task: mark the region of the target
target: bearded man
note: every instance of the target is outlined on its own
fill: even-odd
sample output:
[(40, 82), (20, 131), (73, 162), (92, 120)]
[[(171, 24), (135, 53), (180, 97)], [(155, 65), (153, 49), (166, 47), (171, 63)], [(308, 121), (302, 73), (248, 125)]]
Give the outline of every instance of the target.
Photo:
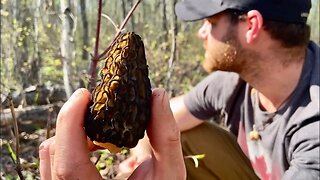
[[(306, 23), (311, 6), (311, 0), (184, 0), (177, 3), (175, 9), (178, 17), (187, 21), (203, 20), (203, 24), (198, 32), (198, 36), (203, 42), (205, 53), (204, 69), (212, 73), (185, 95), (173, 98), (170, 103), (175, 119), (182, 133), (182, 148), (185, 157), (200, 154), (206, 154), (197, 168), (190, 157), (185, 160), (188, 179), (202, 180), (209, 179), (289, 179), (316, 179), (320, 177), (319, 126), (320, 113), (319, 108), (319, 69), (320, 65), (319, 46), (310, 41), (310, 27)], [(213, 120), (224, 127), (224, 129), (205, 120)]]
[(311, 0), (284, 0), (280, 1), (260, 0), (185, 0), (176, 4), (176, 15), (182, 19), (189, 21), (203, 19), (204, 22), (198, 33), (206, 49), (204, 67), (207, 71), (214, 72), (201, 82), (188, 94), (171, 100), (171, 106), (181, 131), (186, 131), (182, 135), (183, 150), (185, 155), (200, 154), (207, 154), (199, 168), (194, 168), (192, 161), (186, 160), (188, 179), (240, 179), (254, 179), (250, 171), (250, 166), (236, 146), (232, 137), (227, 136), (215, 126), (203, 122), (208, 119), (216, 120), (235, 136), (243, 152), (249, 159), (256, 175), (262, 179), (317, 179), (319, 175), (319, 118), (319, 69), (320, 65), (319, 46), (309, 40), (310, 34), (310, 28), (306, 23), (311, 5)]

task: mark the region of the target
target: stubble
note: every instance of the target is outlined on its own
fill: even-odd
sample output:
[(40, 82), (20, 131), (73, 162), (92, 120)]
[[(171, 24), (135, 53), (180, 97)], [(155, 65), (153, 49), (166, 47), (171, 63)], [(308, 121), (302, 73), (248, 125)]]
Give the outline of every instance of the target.
[(235, 72), (241, 74), (250, 72), (251, 74), (255, 66), (254, 59), (258, 58), (258, 53), (243, 48), (237, 36), (236, 26), (230, 26), (224, 37), (218, 42), (206, 50), (205, 60), (203, 64), (204, 69), (208, 72), (211, 72), (219, 70), (222, 71)]

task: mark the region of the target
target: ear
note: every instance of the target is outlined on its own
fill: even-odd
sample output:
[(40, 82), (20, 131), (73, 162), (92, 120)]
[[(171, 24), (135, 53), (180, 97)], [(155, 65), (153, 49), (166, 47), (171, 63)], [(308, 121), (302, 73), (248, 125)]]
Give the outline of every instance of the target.
[(258, 35), (262, 28), (263, 24), (263, 18), (260, 12), (256, 10), (252, 10), (247, 13), (247, 29), (248, 29), (246, 33), (246, 40), (248, 44), (252, 43), (254, 40)]

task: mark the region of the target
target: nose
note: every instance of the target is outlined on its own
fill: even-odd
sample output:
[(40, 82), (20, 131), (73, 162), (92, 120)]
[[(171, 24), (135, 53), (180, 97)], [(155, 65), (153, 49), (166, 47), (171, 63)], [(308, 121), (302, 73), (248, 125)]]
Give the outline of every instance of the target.
[(206, 40), (209, 30), (210, 26), (209, 26), (210, 24), (206, 21), (205, 21), (198, 31), (198, 32), (197, 34), (200, 39), (205, 40)]

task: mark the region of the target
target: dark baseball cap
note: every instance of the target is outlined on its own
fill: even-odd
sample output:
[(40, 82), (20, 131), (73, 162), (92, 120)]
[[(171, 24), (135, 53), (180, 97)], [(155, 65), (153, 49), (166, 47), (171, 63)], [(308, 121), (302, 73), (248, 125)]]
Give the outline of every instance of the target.
[(257, 10), (261, 13), (264, 18), (271, 20), (284, 22), (297, 23), (306, 23), (309, 13), (311, 6), (311, 0), (182, 0), (175, 5), (175, 11), (177, 16), (181, 19), (187, 21), (193, 21), (203, 19), (219, 13), (225, 10), (230, 9), (234, 9), (246, 12), (250, 10)]

